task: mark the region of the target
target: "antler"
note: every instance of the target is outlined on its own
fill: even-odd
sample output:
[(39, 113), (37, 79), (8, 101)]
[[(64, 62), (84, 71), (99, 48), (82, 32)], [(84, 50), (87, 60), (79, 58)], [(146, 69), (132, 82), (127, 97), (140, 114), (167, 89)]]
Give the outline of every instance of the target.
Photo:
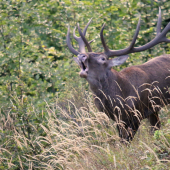
[(161, 10), (159, 7), (159, 13), (157, 25), (157, 34), (155, 38), (148, 43), (142, 46), (138, 47), (134, 47), (139, 31), (140, 27), (140, 17), (139, 19), (137, 27), (132, 41), (129, 47), (125, 48), (126, 49), (116, 50), (109, 50), (109, 49), (106, 44), (103, 36), (103, 32), (105, 24), (103, 26), (101, 30), (100, 35), (103, 47), (105, 52), (104, 52), (108, 57), (119, 56), (131, 53), (143, 51), (152, 47), (162, 42), (170, 42), (170, 39), (168, 39), (167, 40), (166, 35), (170, 29), (170, 23), (166, 26), (162, 32), (161, 31), (161, 21), (162, 23), (161, 14)]
[[(78, 30), (80, 30), (79, 33), (81, 37), (77, 37), (75, 34), (76, 26), (73, 32), (73, 36), (76, 41), (78, 42), (79, 46), (79, 52), (74, 49), (71, 44), (70, 37), (70, 26), (68, 26), (68, 30), (66, 39), (67, 45), (69, 49), (73, 54), (77, 55), (80, 53), (78, 52), (85, 53), (85, 45), (86, 45), (89, 52), (91, 52), (92, 51), (90, 46), (89, 44), (94, 41), (92, 40), (89, 42), (88, 43), (85, 37), (86, 32), (88, 27), (92, 20), (92, 18), (91, 18), (85, 27), (83, 31), (83, 34), (80, 29), (79, 24), (78, 25)], [(81, 35), (80, 33), (81, 31)]]
[(79, 33), (83, 41), (87, 47), (88, 51), (88, 52), (92, 52), (92, 50), (89, 44), (81, 30), (79, 26), (79, 23), (77, 24)]

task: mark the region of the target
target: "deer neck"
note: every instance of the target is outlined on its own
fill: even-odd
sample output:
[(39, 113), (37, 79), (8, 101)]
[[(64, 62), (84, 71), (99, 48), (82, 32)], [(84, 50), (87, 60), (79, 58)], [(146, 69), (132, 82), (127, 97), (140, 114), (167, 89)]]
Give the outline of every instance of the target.
[(123, 86), (126, 86), (128, 83), (126, 79), (127, 78), (124, 78), (122, 74), (112, 69), (107, 71), (106, 74), (99, 78), (93, 79), (93, 81), (88, 81), (91, 89), (94, 94), (98, 97), (100, 98), (101, 94), (102, 96), (104, 95), (109, 96), (113, 98), (116, 95), (120, 95), (124, 90)]

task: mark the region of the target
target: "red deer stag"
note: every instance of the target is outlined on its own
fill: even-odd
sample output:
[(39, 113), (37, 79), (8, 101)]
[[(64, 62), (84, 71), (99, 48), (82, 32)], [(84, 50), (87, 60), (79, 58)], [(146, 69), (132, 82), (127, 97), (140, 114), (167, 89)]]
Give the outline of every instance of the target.
[[(148, 118), (152, 127), (152, 131), (160, 128), (160, 122), (158, 112), (161, 108), (169, 103), (170, 99), (170, 94), (168, 90), (170, 86), (170, 55), (163, 55), (156, 57), (141, 65), (133, 66), (126, 68), (119, 72), (116, 71), (111, 67), (123, 64), (128, 58), (127, 54), (146, 50), (162, 42), (170, 42), (166, 37), (167, 32), (170, 30), (170, 22), (161, 33), (161, 11), (159, 8), (159, 13), (157, 25), (157, 34), (155, 38), (145, 45), (138, 47), (134, 47), (140, 28), (140, 17), (139, 19), (135, 33), (130, 46), (124, 49), (118, 50), (110, 50), (106, 44), (103, 36), (104, 24), (100, 33), (101, 41), (105, 51), (101, 53), (95, 53), (91, 51), (90, 43), (86, 40), (85, 36), (87, 28), (91, 21), (91, 19), (82, 32), (78, 23), (78, 30), (81, 37), (77, 37), (74, 29), (73, 36), (79, 45), (79, 51), (75, 50), (71, 44), (70, 37), (70, 27), (68, 27), (67, 38), (67, 45), (69, 49), (73, 54), (78, 56), (73, 58), (81, 68), (80, 77), (85, 78), (88, 82), (92, 91), (96, 96), (94, 100), (95, 104), (99, 111), (105, 112), (112, 120), (117, 121), (117, 127), (119, 132), (119, 136), (127, 141), (132, 140), (139, 126), (142, 119)], [(111, 57), (115, 57), (116, 56), (120, 56), (112, 59), (108, 59)], [(88, 52), (84, 50), (86, 45)]]

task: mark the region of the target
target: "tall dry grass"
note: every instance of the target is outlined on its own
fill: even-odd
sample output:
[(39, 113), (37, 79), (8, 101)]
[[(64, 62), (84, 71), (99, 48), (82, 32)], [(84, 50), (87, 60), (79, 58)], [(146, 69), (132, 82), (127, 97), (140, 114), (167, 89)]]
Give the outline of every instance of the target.
[[(72, 100), (66, 100), (63, 102), (58, 101), (51, 103), (46, 103), (46, 109), (41, 116), (45, 121), (38, 124), (29, 123), (29, 125), (32, 130), (30, 136), (23, 132), (23, 127), (18, 128), (15, 122), (16, 118), (12, 110), (9, 109), (7, 119), (1, 118), (1, 129), (0, 138), (1, 142), (0, 149), (0, 169), (46, 169), (54, 170), (59, 169), (63, 170), (67, 169), (74, 170), (99, 170), (104, 169), (108, 170), (117, 169), (169, 169), (170, 165), (170, 122), (169, 109), (162, 109), (160, 113), (162, 124), (161, 130), (156, 131), (154, 135), (150, 135), (149, 125), (146, 120), (142, 121), (139, 130), (131, 144), (127, 145), (121, 144), (116, 127), (116, 123), (111, 120), (102, 112), (98, 112), (93, 103), (93, 100), (90, 94), (86, 94), (86, 98), (76, 99), (74, 94)], [(25, 110), (24, 115), (34, 114), (35, 116), (40, 117), (33, 105), (27, 105)], [(20, 102), (18, 99), (14, 98), (16, 103), (22, 105), (24, 101)], [(77, 102), (87, 103), (83, 107)], [(9, 131), (5, 132), (5, 127)]]

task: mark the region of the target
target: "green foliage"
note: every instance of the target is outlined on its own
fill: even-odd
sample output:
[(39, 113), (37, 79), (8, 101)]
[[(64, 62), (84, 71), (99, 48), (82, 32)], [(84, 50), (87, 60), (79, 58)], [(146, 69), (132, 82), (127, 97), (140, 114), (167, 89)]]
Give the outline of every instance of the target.
[[(72, 65), (72, 57), (66, 47), (65, 38), (67, 30), (67, 25), (70, 24), (72, 29), (76, 24), (79, 21), (83, 27), (92, 16), (99, 16), (93, 18), (93, 21), (89, 28), (87, 38), (90, 39), (95, 39), (93, 46), (93, 51), (102, 51), (101, 44), (99, 36), (99, 32), (101, 28), (101, 24), (105, 22), (107, 23), (105, 34), (108, 44), (111, 49), (116, 49), (125, 48), (131, 41), (140, 13), (142, 16), (142, 21), (141, 30), (136, 45), (139, 46), (151, 40), (155, 35), (153, 32), (155, 28), (158, 10), (158, 6), (162, 6), (163, 19), (167, 19), (169, 3), (165, 1), (156, 3), (142, 1), (116, 1), (118, 0), (110, 1), (67, 1), (32, 1), (2, 1), (0, 5), (1, 9), (2, 9), (0, 17), (0, 40), (2, 44), (0, 48), (0, 82), (1, 86), (0, 91), (3, 97), (0, 97), (1, 103), (7, 100), (8, 96), (7, 94), (15, 92), (19, 95), (31, 96), (36, 101), (41, 101), (42, 98), (48, 100), (62, 95), (65, 90), (65, 83), (69, 82), (74, 86), (81, 86), (73, 80), (77, 75), (78, 68)], [(151, 50), (146, 51), (136, 54), (132, 54), (127, 64), (141, 63), (141, 61), (146, 61), (150, 58), (163, 53), (165, 48), (160, 48), (161, 44)], [(77, 46), (75, 40), (72, 45)], [(163, 21), (163, 25), (167, 24)]]
[[(143, 45), (154, 38), (158, 11), (158, 7), (161, 6), (163, 19), (162, 28), (165, 27), (169, 19), (169, 13), (170, 3), (166, 0), (159, 1), (137, 0), (109, 0), (105, 1), (101, 0), (73, 0), (45, 0), (41, 0), (37, 1), (33, 0), (10, 0), (0, 0), (0, 63), (0, 106), (1, 110), (0, 115), (0, 169), (30, 169), (34, 161), (34, 169), (38, 169), (40, 158), (35, 161), (34, 156), (43, 154), (43, 149), (47, 149), (51, 144), (45, 140), (38, 140), (40, 137), (44, 139), (47, 135), (48, 124), (47, 103), (53, 104), (57, 118), (61, 120), (66, 120), (62, 115), (62, 111), (57, 109), (55, 103), (61, 105), (64, 110), (71, 110), (70, 114), (72, 115), (76, 109), (67, 105), (67, 99), (75, 103), (79, 109), (81, 106), (88, 107), (82, 99), (82, 96), (89, 98), (91, 97), (87, 93), (88, 84), (77, 76), (79, 69), (72, 59), (72, 55), (67, 48), (66, 41), (67, 26), (70, 24), (72, 32), (78, 21), (82, 29), (91, 17), (93, 17), (93, 21), (87, 32), (87, 40), (95, 39), (92, 45), (93, 51), (98, 52), (103, 51), (99, 35), (102, 24), (106, 22), (106, 27), (104, 33), (108, 44), (111, 49), (119, 49), (127, 47), (132, 39), (140, 14), (142, 18), (142, 23), (136, 46)], [(161, 44), (149, 50), (139, 53), (131, 55), (126, 64), (115, 69), (119, 70), (129, 65), (140, 64), (146, 61), (150, 58), (165, 53), (170, 53), (169, 45), (165, 44)], [(161, 135), (165, 136), (165, 141), (169, 142), (169, 133), (164, 135), (159, 131), (155, 133), (155, 139), (160, 140)], [(95, 134), (95, 139), (92, 140), (92, 144), (99, 145), (97, 133), (92, 131), (89, 135)], [(108, 160), (113, 164), (115, 158), (112, 153), (108, 151)], [(112, 131), (108, 129), (106, 134), (102, 131), (102, 136), (112, 135)], [(73, 46), (78, 49), (77, 43), (71, 36)], [(101, 130), (101, 124), (97, 124), (98, 130)], [(61, 164), (57, 164), (58, 169), (62, 169)], [(118, 166), (123, 167), (121, 163), (119, 161)], [(74, 99), (71, 97), (74, 92)], [(76, 34), (78, 35), (77, 29)]]

